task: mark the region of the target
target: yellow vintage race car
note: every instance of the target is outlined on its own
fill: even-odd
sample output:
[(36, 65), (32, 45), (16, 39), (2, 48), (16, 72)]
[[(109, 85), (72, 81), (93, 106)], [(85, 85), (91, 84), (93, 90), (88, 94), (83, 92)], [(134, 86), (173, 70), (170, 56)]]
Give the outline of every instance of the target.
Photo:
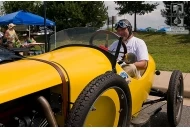
[[(78, 39), (74, 42), (78, 42), (81, 44), (68, 44), (60, 46), (46, 53), (40, 55), (25, 57), (14, 53), (14, 50), (10, 51), (1, 47), (0, 52), (0, 70), (1, 74), (0, 91), (0, 125), (10, 127), (10, 126), (19, 127), (23, 126), (26, 127), (43, 127), (47, 126), (54, 127), (58, 126), (62, 127), (65, 126), (69, 127), (84, 126), (90, 127), (91, 126), (116, 126), (121, 127), (142, 125), (146, 123), (150, 118), (161, 110), (161, 106), (157, 110), (153, 110), (151, 114), (146, 114), (143, 121), (139, 121), (141, 111), (144, 106), (162, 101), (167, 101), (167, 108), (168, 120), (171, 126), (177, 126), (180, 121), (183, 104), (183, 77), (181, 72), (177, 70), (173, 71), (169, 83), (169, 87), (167, 92), (162, 92), (152, 88), (154, 77), (155, 74), (159, 75), (159, 71), (156, 71), (156, 66), (154, 60), (150, 54), (147, 68), (142, 73), (142, 77), (139, 79), (132, 78), (124, 71), (117, 60), (117, 57), (120, 52), (119, 50), (122, 45), (122, 37), (120, 37), (115, 33), (103, 30), (99, 30), (92, 34), (87, 44), (82, 44)], [(109, 40), (108, 35), (112, 36), (119, 41), (117, 52), (111, 52), (106, 49)], [(153, 100), (147, 100), (149, 95), (157, 96), (161, 99)], [(103, 35), (107, 36), (106, 37), (105, 43), (103, 43)], [(104, 48), (99, 46), (105, 44)]]

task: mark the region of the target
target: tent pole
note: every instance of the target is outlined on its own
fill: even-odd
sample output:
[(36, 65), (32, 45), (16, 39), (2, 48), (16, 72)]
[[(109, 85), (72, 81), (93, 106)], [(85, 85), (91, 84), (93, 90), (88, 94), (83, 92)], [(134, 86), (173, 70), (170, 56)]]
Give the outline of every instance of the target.
[(30, 24), (29, 26), (29, 40), (30, 38)]
[(54, 26), (55, 36), (55, 49), (56, 47), (56, 26)]
[(47, 36), (46, 32), (47, 34), (46, 25), (46, 1), (43, 1), (44, 5), (44, 24), (45, 38), (45, 52), (49, 51), (48, 50)]

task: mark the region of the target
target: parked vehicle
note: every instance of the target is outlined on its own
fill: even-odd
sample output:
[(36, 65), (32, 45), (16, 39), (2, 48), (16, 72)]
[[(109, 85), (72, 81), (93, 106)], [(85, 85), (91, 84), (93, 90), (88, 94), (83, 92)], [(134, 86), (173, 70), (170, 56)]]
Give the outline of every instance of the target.
[[(145, 124), (147, 122), (145, 121), (138, 123), (134, 120), (138, 120), (139, 114), (143, 106), (166, 100), (167, 102), (167, 111), (169, 123), (173, 126), (177, 126), (180, 121), (183, 104), (183, 77), (181, 72), (177, 70), (174, 70), (170, 78), (168, 91), (166, 93), (153, 89), (152, 86), (155, 74), (159, 75), (159, 71), (156, 69), (156, 65), (153, 57), (149, 55), (148, 67), (144, 71), (140, 79), (131, 78), (121, 67), (117, 61), (117, 57), (119, 53), (119, 48), (123, 45), (121, 37), (114, 33), (103, 30), (98, 30), (89, 39), (89, 44), (82, 44), (85, 38), (85, 37), (76, 40), (75, 42), (81, 44), (69, 44), (61, 46), (49, 52), (35, 56), (28, 57), (24, 57), (11, 51), (10, 60), (6, 62), (0, 61), (1, 82), (0, 87), (0, 126), (22, 126), (27, 127), (32, 126), (39, 127), (49, 126), (53, 127), (60, 126), (69, 126), (73, 127), (78, 126), (124, 126), (122, 127), (133, 125), (133, 126)], [(109, 40), (108, 35), (112, 36), (117, 40), (119, 40), (118, 49), (114, 54), (106, 49)], [(146, 120), (148, 120), (162, 109), (159, 107), (147, 116)], [(149, 95), (157, 96), (161, 99), (155, 100), (147, 101)], [(103, 35), (107, 38), (103, 40)], [(99, 35), (99, 39), (95, 41), (95, 40)], [(103, 50), (101, 47), (105, 46)]]

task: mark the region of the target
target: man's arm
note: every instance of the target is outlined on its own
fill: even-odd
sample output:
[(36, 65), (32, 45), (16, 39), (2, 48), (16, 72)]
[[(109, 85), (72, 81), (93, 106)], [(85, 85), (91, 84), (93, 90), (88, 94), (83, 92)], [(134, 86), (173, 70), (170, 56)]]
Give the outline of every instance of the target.
[(146, 69), (147, 65), (147, 60), (143, 60), (139, 61), (134, 63), (134, 64), (138, 70), (141, 70)]
[(138, 57), (139, 61), (135, 62), (134, 65), (138, 68), (136, 69), (141, 70), (146, 69), (148, 62), (149, 59), (148, 54), (148, 50), (146, 45), (144, 41), (142, 40), (140, 40), (137, 48), (137, 54), (139, 58)]

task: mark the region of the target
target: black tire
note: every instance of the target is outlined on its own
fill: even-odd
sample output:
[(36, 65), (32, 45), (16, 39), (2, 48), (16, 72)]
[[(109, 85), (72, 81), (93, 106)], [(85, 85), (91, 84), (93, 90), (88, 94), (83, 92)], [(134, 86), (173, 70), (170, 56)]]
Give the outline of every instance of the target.
[[(132, 104), (130, 91), (128, 86), (125, 80), (120, 76), (116, 74), (111, 72), (112, 73), (106, 73), (100, 76), (99, 76), (90, 82), (84, 89), (78, 97), (72, 108), (66, 121), (66, 126), (71, 127), (82, 127), (84, 124), (86, 118), (94, 103), (102, 93), (109, 89), (114, 87), (114, 86), (117, 86), (117, 89), (116, 87), (114, 89), (117, 93), (119, 98), (118, 98), (120, 102), (120, 114), (118, 123), (118, 127), (121, 127), (130, 126), (131, 114), (132, 108)], [(122, 95), (121, 97), (121, 93), (122, 91)]]
[(182, 73), (178, 70), (174, 70), (176, 71), (173, 71), (171, 76), (170, 79), (167, 95), (167, 111), (168, 121), (170, 125), (170, 126), (174, 127), (178, 125), (181, 119), (181, 117), (183, 106), (183, 96), (184, 90), (183, 77)]

